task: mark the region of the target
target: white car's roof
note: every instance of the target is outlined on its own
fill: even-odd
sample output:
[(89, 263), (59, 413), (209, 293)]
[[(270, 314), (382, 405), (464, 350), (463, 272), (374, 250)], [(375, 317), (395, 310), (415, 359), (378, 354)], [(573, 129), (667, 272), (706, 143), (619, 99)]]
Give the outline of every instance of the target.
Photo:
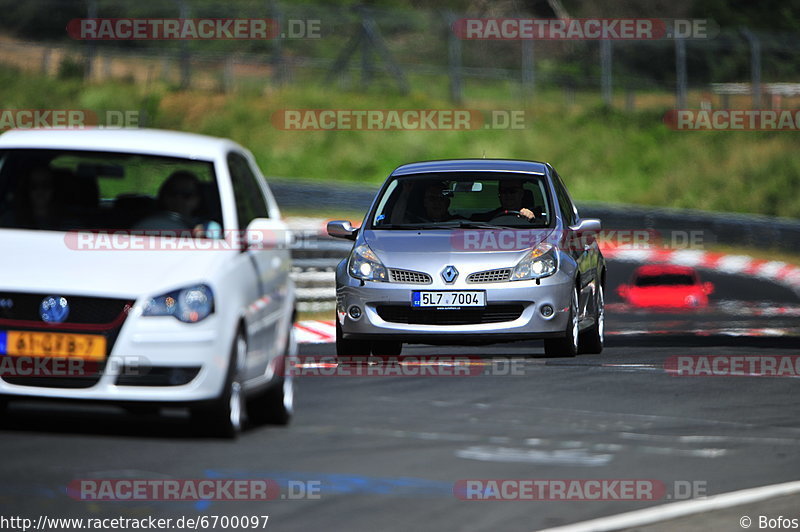
[(117, 129), (85, 128), (87, 129), (22, 129), (12, 130), (0, 135), (0, 149), (67, 149), (150, 154), (154, 155), (209, 160), (225, 156), (230, 149), (244, 150), (241, 146), (227, 139), (182, 132), (153, 129), (133, 129), (129, 128)]

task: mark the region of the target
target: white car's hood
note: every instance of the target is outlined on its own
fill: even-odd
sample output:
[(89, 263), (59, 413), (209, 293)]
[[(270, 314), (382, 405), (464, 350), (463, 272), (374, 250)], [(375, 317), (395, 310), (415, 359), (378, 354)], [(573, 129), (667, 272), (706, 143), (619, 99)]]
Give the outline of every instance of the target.
[(133, 298), (156, 294), (208, 279), (208, 275), (228, 256), (238, 252), (233, 250), (186, 250), (76, 249), (68, 241), (70, 233), (2, 229), (0, 233), (0, 247), (3, 257), (0, 261), (0, 290)]

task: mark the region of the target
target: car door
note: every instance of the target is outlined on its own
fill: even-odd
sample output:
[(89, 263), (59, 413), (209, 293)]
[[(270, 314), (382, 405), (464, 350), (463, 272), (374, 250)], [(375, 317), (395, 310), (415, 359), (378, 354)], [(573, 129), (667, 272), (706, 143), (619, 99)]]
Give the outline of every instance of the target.
[[(589, 312), (593, 312), (594, 295), (597, 288), (597, 266), (599, 258), (599, 251), (596, 239), (587, 236), (570, 234), (566, 236), (570, 255), (574, 258), (578, 266), (579, 274), (579, 305), (581, 318), (585, 317)], [(560, 214), (565, 225), (564, 230), (568, 231), (570, 226), (576, 225), (580, 220), (577, 210), (566, 188), (555, 170), (551, 168), (553, 175), (553, 182), (559, 206)]]
[(286, 322), (287, 287), (290, 268), (290, 253), (285, 245), (286, 225), (271, 210), (268, 190), (259, 180), (249, 161), (243, 154), (233, 151), (228, 154), (227, 161), (235, 199), (237, 220), (240, 231), (244, 232), (253, 220), (259, 219), (260, 234), (268, 238), (263, 239), (264, 245), (251, 246), (241, 252), (246, 256), (255, 274), (257, 293), (249, 294), (246, 321), (248, 332), (248, 359), (246, 373), (248, 379), (264, 375), (270, 360), (282, 352), (285, 335), (281, 328)]

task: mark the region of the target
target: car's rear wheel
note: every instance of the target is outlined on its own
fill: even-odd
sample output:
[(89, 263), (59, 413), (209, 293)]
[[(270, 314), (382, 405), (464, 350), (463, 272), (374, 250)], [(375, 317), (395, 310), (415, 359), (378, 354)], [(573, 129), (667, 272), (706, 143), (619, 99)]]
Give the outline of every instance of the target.
[(253, 423), (262, 424), (288, 425), (293, 413), (294, 389), (294, 382), (290, 371), (286, 370), (288, 364), (290, 364), (296, 355), (296, 341), (293, 326), (281, 359), (277, 365), (275, 371), (277, 376), (274, 380), (273, 384), (262, 393), (247, 402), (248, 419)]
[(549, 338), (544, 340), (545, 355), (549, 357), (573, 357), (577, 355), (578, 351), (579, 326), (578, 321), (578, 296), (577, 289), (573, 287), (570, 303), (568, 320), (564, 338)]
[(350, 363), (366, 363), (371, 351), (371, 345), (369, 341), (344, 339), (340, 322), (336, 320), (336, 351), (339, 362)]
[(604, 345), (604, 290), (602, 285), (599, 284), (596, 304), (595, 323), (585, 332), (580, 335), (579, 342), (581, 353), (592, 354), (598, 354), (602, 352)]
[(244, 423), (246, 409), (241, 375), (245, 364), (247, 349), (247, 342), (244, 332), (240, 329), (235, 337), (231, 351), (229, 365), (223, 389), (219, 397), (209, 404), (191, 408), (191, 420), (196, 432), (226, 438), (236, 438), (241, 431)]

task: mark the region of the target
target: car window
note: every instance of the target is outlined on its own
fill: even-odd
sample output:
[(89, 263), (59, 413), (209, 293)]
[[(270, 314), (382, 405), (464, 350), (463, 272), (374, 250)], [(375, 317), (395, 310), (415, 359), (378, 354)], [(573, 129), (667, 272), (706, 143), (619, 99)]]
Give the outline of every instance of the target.
[(552, 170), (554, 178), (553, 181), (559, 205), (559, 210), (567, 226), (576, 224), (577, 218), (576, 209), (564, 185), (556, 171)]
[(242, 155), (232, 151), (227, 158), (236, 204), (239, 228), (244, 229), (254, 218), (269, 218), (269, 213), (262, 189), (259, 185), (256, 177), (253, 173), (248, 162)]
[[(502, 172), (444, 172), (440, 173), (428, 173), (397, 177), (385, 187), (370, 220), (373, 229), (398, 229), (416, 227), (446, 228), (461, 225), (466, 222), (492, 222), (511, 227), (550, 226), (552, 210), (544, 175)], [(522, 211), (533, 214), (519, 215)]]
[(653, 275), (639, 276), (635, 281), (635, 286), (640, 287), (669, 286), (677, 286), (694, 285), (695, 283), (693, 276), (686, 274), (662, 274), (658, 275)]
[(143, 220), (168, 207), (167, 193), (173, 191), (182, 196), (188, 195), (191, 206), (185, 214), (186, 224), (221, 222), (221, 207), (213, 162), (139, 154), (61, 150), (19, 149), (0, 151), (0, 227), (64, 231), (80, 229), (132, 229)]

